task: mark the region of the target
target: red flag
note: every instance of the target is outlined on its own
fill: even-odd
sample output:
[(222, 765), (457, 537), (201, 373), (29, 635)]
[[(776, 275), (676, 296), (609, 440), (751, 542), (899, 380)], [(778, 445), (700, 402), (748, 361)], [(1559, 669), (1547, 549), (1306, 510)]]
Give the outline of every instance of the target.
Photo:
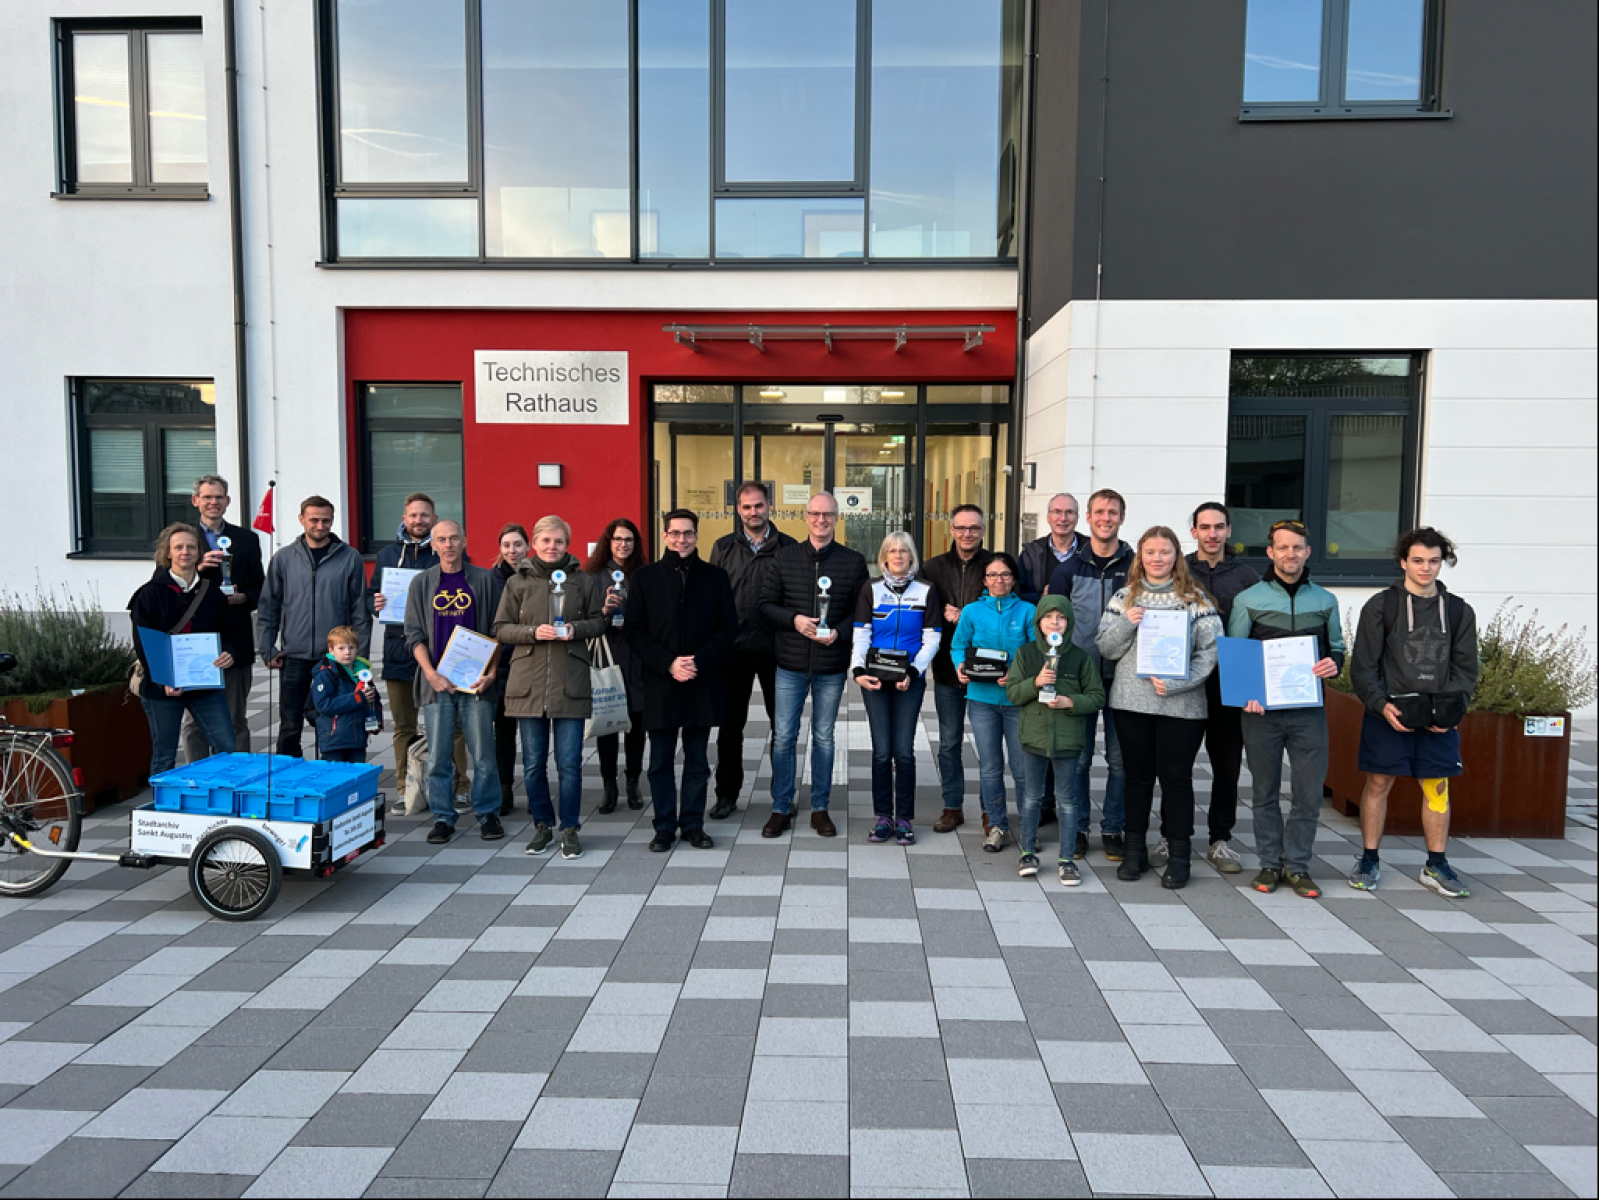
[(252, 522), (252, 528), (271, 535), (275, 532), (273, 516), (275, 483), (270, 483), (268, 488)]

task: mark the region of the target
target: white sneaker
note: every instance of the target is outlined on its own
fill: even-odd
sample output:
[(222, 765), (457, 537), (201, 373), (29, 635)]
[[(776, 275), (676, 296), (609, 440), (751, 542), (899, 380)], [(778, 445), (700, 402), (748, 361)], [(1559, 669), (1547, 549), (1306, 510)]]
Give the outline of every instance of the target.
[(1155, 869), (1162, 869), (1168, 864), (1170, 856), (1168, 841), (1163, 836), (1149, 854), (1150, 866)]
[(1220, 873), (1235, 874), (1242, 872), (1242, 858), (1231, 846), (1230, 841), (1216, 841), (1211, 843), (1206, 855), (1206, 861)]
[(983, 842), (983, 850), (992, 853), (997, 853), (1011, 842), (1011, 835), (1007, 830), (997, 826), (991, 826)]

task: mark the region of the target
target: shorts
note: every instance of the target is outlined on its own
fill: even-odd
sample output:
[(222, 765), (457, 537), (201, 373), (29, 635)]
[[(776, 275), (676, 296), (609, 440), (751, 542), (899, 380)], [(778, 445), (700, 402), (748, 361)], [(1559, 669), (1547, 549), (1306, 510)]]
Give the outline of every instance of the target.
[(1362, 772), (1419, 779), (1456, 777), (1463, 774), (1458, 727), (1439, 734), (1425, 730), (1400, 732), (1393, 729), (1384, 718), (1368, 713), (1364, 715), (1360, 741), (1358, 766)]

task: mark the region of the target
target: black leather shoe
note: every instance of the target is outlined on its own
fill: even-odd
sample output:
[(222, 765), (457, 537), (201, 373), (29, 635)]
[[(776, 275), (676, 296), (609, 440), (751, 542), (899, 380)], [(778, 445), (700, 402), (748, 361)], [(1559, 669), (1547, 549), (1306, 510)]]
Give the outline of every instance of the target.
[(643, 808), (643, 800), (641, 795), (637, 776), (629, 776), (626, 780), (626, 801), (629, 809), (638, 810)]
[(482, 819), (480, 827), (480, 835), (482, 840), (491, 841), (503, 839), (505, 835), (502, 823), (497, 815), (491, 814)]
[(702, 830), (696, 830), (691, 832), (687, 832), (682, 835), (682, 840), (696, 849), (711, 849), (714, 845), (714, 840)]
[(618, 786), (614, 777), (603, 781), (604, 790), (602, 801), (596, 811), (600, 814), (609, 814), (616, 811), (618, 802)]
[(762, 838), (777, 838), (790, 829), (792, 822), (792, 815), (774, 812), (762, 828), (761, 833)]
[(663, 853), (669, 851), (674, 843), (674, 839), (671, 835), (663, 834), (657, 834), (649, 844), (649, 851), (657, 853)]
[(718, 799), (707, 815), (707, 819), (715, 821), (723, 820), (734, 814), (738, 808), (735, 800)]
[(502, 795), (502, 800), (499, 812), (502, 817), (511, 816), (514, 812), (514, 797), (509, 794)]
[(428, 843), (437, 845), (448, 843), (453, 835), (453, 827), (441, 821), (437, 821), (426, 839)]

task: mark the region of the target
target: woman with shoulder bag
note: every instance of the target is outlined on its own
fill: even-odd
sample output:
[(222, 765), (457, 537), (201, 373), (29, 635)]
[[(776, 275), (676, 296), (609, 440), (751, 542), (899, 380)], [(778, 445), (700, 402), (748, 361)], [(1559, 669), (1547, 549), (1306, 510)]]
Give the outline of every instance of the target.
[[(571, 527), (556, 515), (543, 517), (533, 527), (532, 554), (523, 560), (506, 584), (494, 626), (494, 638), (513, 647), (505, 689), (506, 716), (519, 720), (525, 783), (535, 830), (525, 852), (540, 855), (551, 847), (558, 818), (563, 858), (580, 858), (581, 759), (585, 720), (592, 714), (591, 657), (586, 641), (605, 632), (600, 591), (568, 549)], [(558, 813), (551, 800), (545, 769), (553, 741), (558, 779)]]
[(1020, 739), (1020, 712), (1010, 700), (1003, 684), (1016, 651), (1032, 639), (1035, 607), (1012, 594), (1019, 571), (1014, 557), (998, 552), (986, 564), (983, 577), (987, 594), (963, 609), (951, 645), (951, 658), (961, 682), (967, 686), (968, 714), (978, 751), (985, 827), (984, 851), (996, 854), (1011, 842), (1004, 777), (1007, 760), (1016, 794), (1021, 797), (1025, 767)]
[[(494, 731), (497, 767), (501, 791), (500, 816), (509, 816), (514, 810), (514, 792), (513, 787), (518, 721), (505, 713), (505, 690), (502, 684), (499, 690), (494, 721)], [(491, 567), (503, 582), (508, 582), (530, 551), (530, 538), (526, 529), (518, 523), (507, 523), (500, 532), (498, 542), (499, 552)], [(508, 662), (515, 648), (507, 644), (502, 646), (500, 656), (503, 661)]]
[[(1097, 629), (1096, 646), (1103, 658), (1115, 661), (1131, 655), (1134, 661), (1115, 671), (1107, 704), (1114, 712), (1126, 776), (1126, 853), (1115, 875), (1121, 881), (1136, 881), (1150, 866), (1147, 838), (1156, 780), (1161, 786), (1161, 832), (1168, 858), (1161, 885), (1175, 890), (1188, 883), (1195, 808), (1193, 766), (1204, 737), (1208, 709), (1204, 683), (1215, 668), (1221, 621), (1213, 602), (1189, 571), (1174, 531), (1158, 525), (1147, 530), (1139, 540), (1126, 585), (1110, 598)], [(1140, 677), (1136, 671), (1138, 629), (1148, 610), (1182, 611), (1189, 626), (1189, 650), (1184, 678)]]
[(584, 568), (602, 590), (606, 647), (625, 678), (631, 724), (625, 734), (605, 734), (594, 739), (605, 792), (597, 813), (608, 814), (616, 810), (618, 799), (617, 766), (619, 743), (625, 743), (625, 772), (628, 808), (637, 810), (643, 805), (639, 782), (643, 770), (645, 745), (643, 680), (639, 664), (631, 659), (623, 624), (623, 604), (635, 570), (645, 564), (640, 530), (627, 518), (616, 518), (607, 525)]
[[(154, 560), (157, 565), (151, 579), (131, 596), (129, 606), (139, 667), (136, 672), (138, 694), (146, 714), (152, 741), (151, 776), (173, 768), (184, 712), (191, 713), (214, 753), (232, 753), (237, 749), (224, 689), (175, 689), (152, 681), (140, 630), (145, 629), (169, 635), (221, 632), (226, 603), (220, 588), (223, 551), (215, 550), (202, 554), (202, 537), (194, 527), (180, 523), (167, 526), (157, 538)], [(224, 649), (212, 665), (224, 670), (233, 665), (233, 657)]]

